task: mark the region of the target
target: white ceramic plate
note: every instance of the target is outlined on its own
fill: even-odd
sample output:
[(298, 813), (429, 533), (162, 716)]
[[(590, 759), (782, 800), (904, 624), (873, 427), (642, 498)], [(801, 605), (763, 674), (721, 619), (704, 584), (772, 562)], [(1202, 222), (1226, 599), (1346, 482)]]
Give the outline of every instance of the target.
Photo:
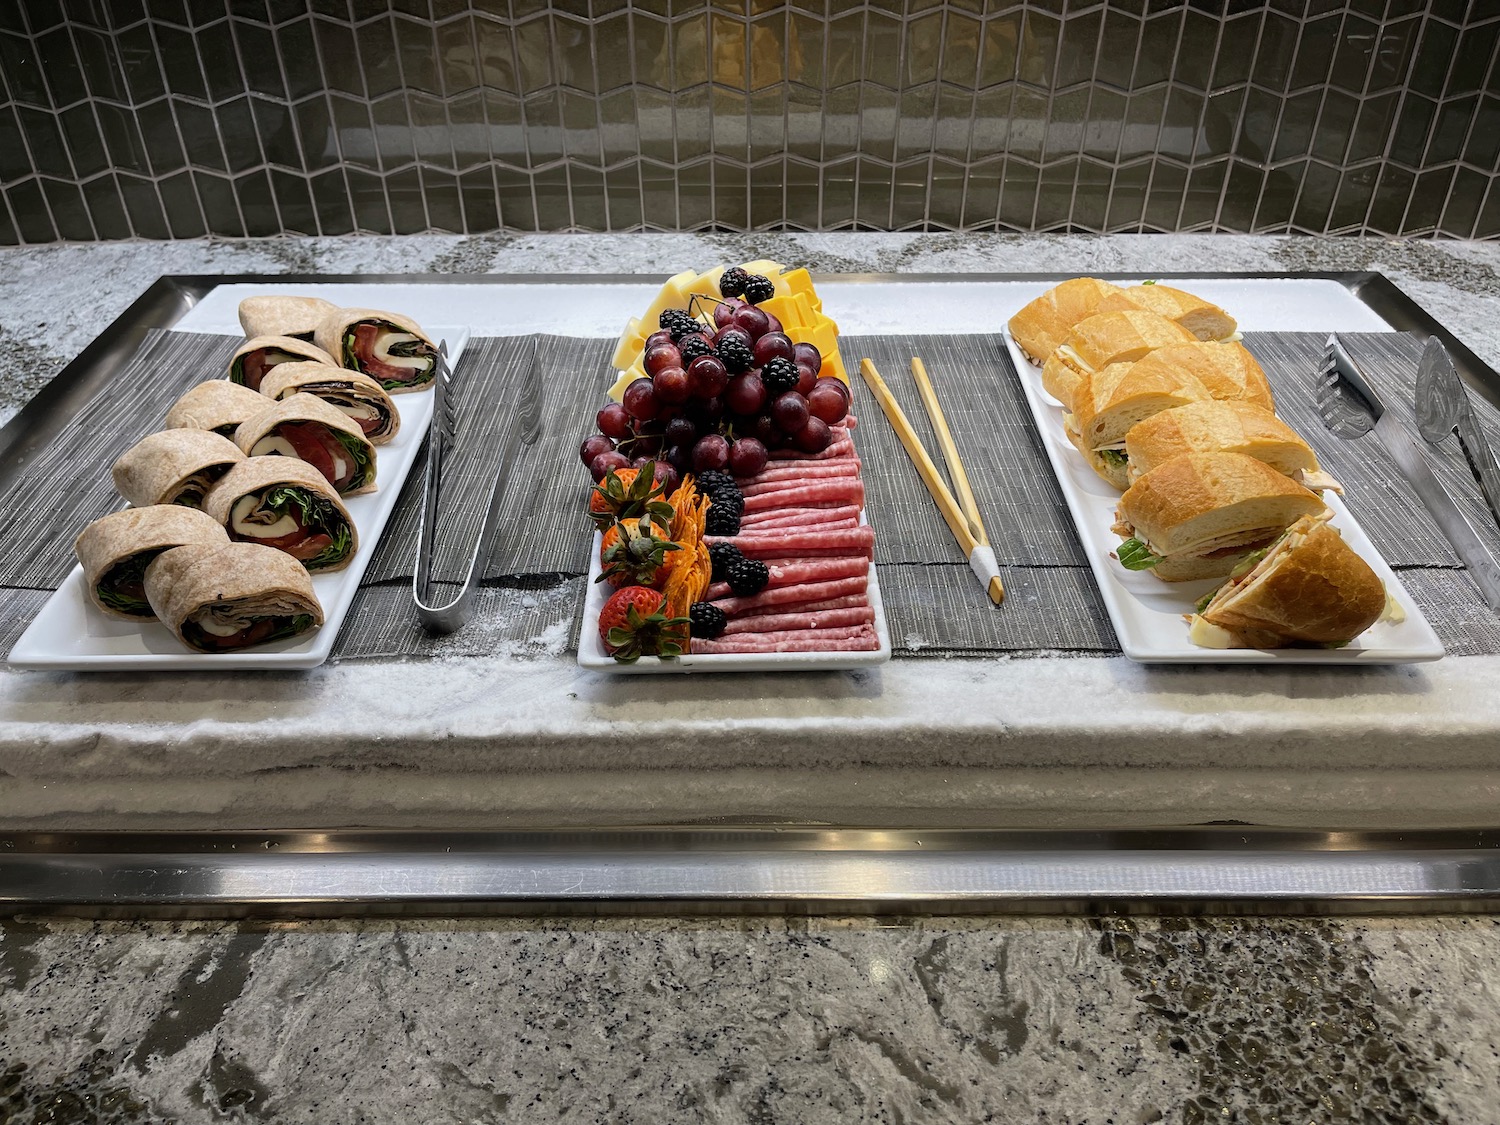
[[(600, 576), (601, 533), (595, 530), (578, 657), (579, 666), (595, 671), (628, 674), (656, 674), (693, 672), (806, 671), (855, 669), (885, 663), (891, 659), (891, 642), (883, 608), (875, 563), (870, 563), (867, 596), (874, 613), (874, 626), (879, 644), (877, 649), (869, 651), (837, 651), (800, 653), (692, 654), (666, 660), (655, 657), (643, 657), (631, 664), (621, 664), (605, 651), (598, 630), (599, 613), (613, 590), (608, 584), (594, 581)], [(861, 512), (861, 525), (866, 522)]]
[[(10, 652), (9, 664), (22, 668), (86, 671), (170, 670), (193, 671), (308, 669), (325, 663), (366, 568), (426, 436), (434, 395), (429, 391), (392, 396), (402, 419), (396, 439), (377, 448), (377, 492), (343, 498), (358, 531), (361, 546), (350, 566), (341, 572), (313, 575), (313, 586), (325, 614), (325, 625), (311, 633), (242, 651), (208, 654), (187, 650), (166, 627), (155, 621), (136, 623), (108, 617), (96, 609), (86, 596), (81, 567), (75, 567)], [(455, 366), (470, 335), (467, 327), (433, 327), (433, 339), (447, 342), (450, 364)]]
[(1413, 600), (1335, 493), (1323, 494), (1334, 514), (1330, 522), (1371, 566), (1406, 615), (1402, 623), (1379, 622), (1349, 645), (1338, 649), (1210, 649), (1191, 644), (1183, 615), (1191, 613), (1198, 600), (1222, 581), (1165, 583), (1145, 572), (1128, 571), (1111, 555), (1121, 541), (1111, 530), (1120, 493), (1097, 475), (1064, 436), (1062, 407), (1042, 387), (1040, 369), (1030, 363), (1006, 331), (1005, 338), (1048, 457), (1057, 476), (1124, 654), (1140, 662), (1299, 664), (1395, 664), (1437, 660), (1444, 655), (1444, 647)]

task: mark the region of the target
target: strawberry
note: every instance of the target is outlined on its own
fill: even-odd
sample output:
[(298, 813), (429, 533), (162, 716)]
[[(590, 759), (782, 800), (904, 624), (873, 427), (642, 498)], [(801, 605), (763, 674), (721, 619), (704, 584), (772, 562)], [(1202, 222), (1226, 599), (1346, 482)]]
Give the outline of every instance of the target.
[(665, 525), (654, 524), (652, 515), (647, 514), (637, 518), (628, 518), (617, 521), (605, 532), (601, 544), (601, 573), (598, 581), (606, 581), (617, 587), (639, 585), (660, 588), (665, 582), (678, 558), (672, 553), (682, 551), (681, 545), (655, 532), (665, 530)]
[(601, 609), (599, 616), (599, 632), (606, 649), (620, 663), (632, 663), (642, 655), (655, 655), (668, 658), (681, 655), (680, 626), (687, 622), (686, 618), (667, 618), (663, 612), (664, 598), (658, 591), (639, 586), (629, 586), (614, 593)]
[(656, 462), (649, 462), (640, 469), (628, 468), (610, 470), (590, 493), (589, 516), (602, 531), (615, 521), (649, 514), (655, 516), (664, 525), (672, 519), (672, 509), (662, 498), (666, 492), (665, 484), (657, 481), (655, 474)]

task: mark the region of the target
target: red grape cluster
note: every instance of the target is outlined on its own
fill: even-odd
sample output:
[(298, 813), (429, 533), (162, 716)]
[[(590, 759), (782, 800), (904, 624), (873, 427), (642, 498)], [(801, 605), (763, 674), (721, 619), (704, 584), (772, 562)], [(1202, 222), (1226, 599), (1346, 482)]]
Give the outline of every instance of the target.
[[(597, 413), (598, 433), (584, 440), (579, 454), (596, 481), (608, 471), (656, 458), (678, 474), (718, 470), (749, 477), (765, 467), (772, 449), (789, 448), (812, 454), (824, 450), (832, 440), (831, 426), (848, 415), (849, 391), (841, 380), (820, 374), (823, 359), (814, 344), (791, 342), (774, 315), (736, 296), (723, 299), (694, 297), (693, 304), (713, 304), (713, 327), (699, 319), (696, 330), (685, 332), (680, 309), (662, 314), (662, 329), (645, 339), (643, 365), (647, 376), (627, 385), (621, 402), (608, 404)], [(769, 387), (761, 375), (769, 366), (774, 374)], [(796, 382), (789, 386), (788, 367), (795, 367)]]

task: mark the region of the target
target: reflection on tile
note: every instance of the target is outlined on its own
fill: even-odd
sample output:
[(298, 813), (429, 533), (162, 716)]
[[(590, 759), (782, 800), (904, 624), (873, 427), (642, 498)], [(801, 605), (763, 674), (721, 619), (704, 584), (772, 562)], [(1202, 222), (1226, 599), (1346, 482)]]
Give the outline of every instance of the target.
[(416, 231), (875, 228), (1118, 230), (1324, 230), (1492, 237), (1500, 163), (1500, 20), (1480, 17), (1460, 1), (1254, 0), (1017, 0), (876, 0), (863, 4), (713, 0), (249, 0), (123, 0), (63, 7), (38, 1), (0, 9), (0, 240)]

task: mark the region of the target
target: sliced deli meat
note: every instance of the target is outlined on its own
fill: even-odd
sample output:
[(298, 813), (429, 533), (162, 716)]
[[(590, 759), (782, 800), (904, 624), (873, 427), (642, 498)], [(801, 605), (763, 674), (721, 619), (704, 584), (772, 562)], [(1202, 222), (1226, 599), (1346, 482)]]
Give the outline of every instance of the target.
[(373, 379), (357, 372), (318, 362), (285, 363), (269, 373), (261, 387), (262, 393), (273, 400), (282, 400), (299, 393), (309, 394), (322, 399), (348, 416), (374, 445), (385, 444), (395, 437), (400, 427), (400, 414), (389, 394)]
[(212, 486), (235, 464), (245, 459), (244, 453), (229, 439), (211, 431), (191, 428), (174, 428), (148, 435), (120, 456), (112, 468), (112, 478), (119, 494), (136, 507), (171, 503), (197, 509)]
[(145, 593), (144, 576), (148, 565), (162, 552), (189, 544), (213, 547), (226, 545), (229, 541), (223, 527), (207, 514), (192, 508), (169, 504), (128, 508), (108, 514), (88, 525), (75, 540), (74, 548), (84, 571), (85, 590), (96, 607), (111, 617), (139, 620), (156, 616)]
[(147, 597), (158, 618), (188, 647), (206, 653), (236, 651), (305, 633), (323, 624), (324, 614), (306, 570), (290, 556), (268, 547), (247, 543), (230, 543), (219, 546), (190, 545), (163, 552), (147, 568), (144, 582)]
[(279, 366), (301, 362), (316, 362), (334, 366), (334, 358), (312, 343), (294, 337), (277, 335), (256, 337), (249, 340), (236, 351), (228, 366), (227, 377), (229, 381), (259, 392), (266, 375)]
[(376, 380), (384, 389), (394, 394), (422, 390), (431, 384), (436, 372), (437, 347), (415, 321), (399, 314), (369, 309), (337, 309), (319, 324), (314, 342), (330, 354), (340, 366), (362, 373)]
[(235, 441), (242, 450), (252, 457), (278, 455), (299, 458), (313, 465), (341, 495), (375, 491), (376, 485), (376, 451), (359, 425), (337, 408), (313, 395), (299, 393), (281, 401), (270, 403), (236, 430)]
[(338, 495), (319, 470), (293, 457), (252, 457), (229, 471), (204, 501), (204, 511), (225, 527), (230, 539), (271, 547), (285, 553), (313, 572), (332, 572), (347, 567), (358, 549), (357, 531)]

